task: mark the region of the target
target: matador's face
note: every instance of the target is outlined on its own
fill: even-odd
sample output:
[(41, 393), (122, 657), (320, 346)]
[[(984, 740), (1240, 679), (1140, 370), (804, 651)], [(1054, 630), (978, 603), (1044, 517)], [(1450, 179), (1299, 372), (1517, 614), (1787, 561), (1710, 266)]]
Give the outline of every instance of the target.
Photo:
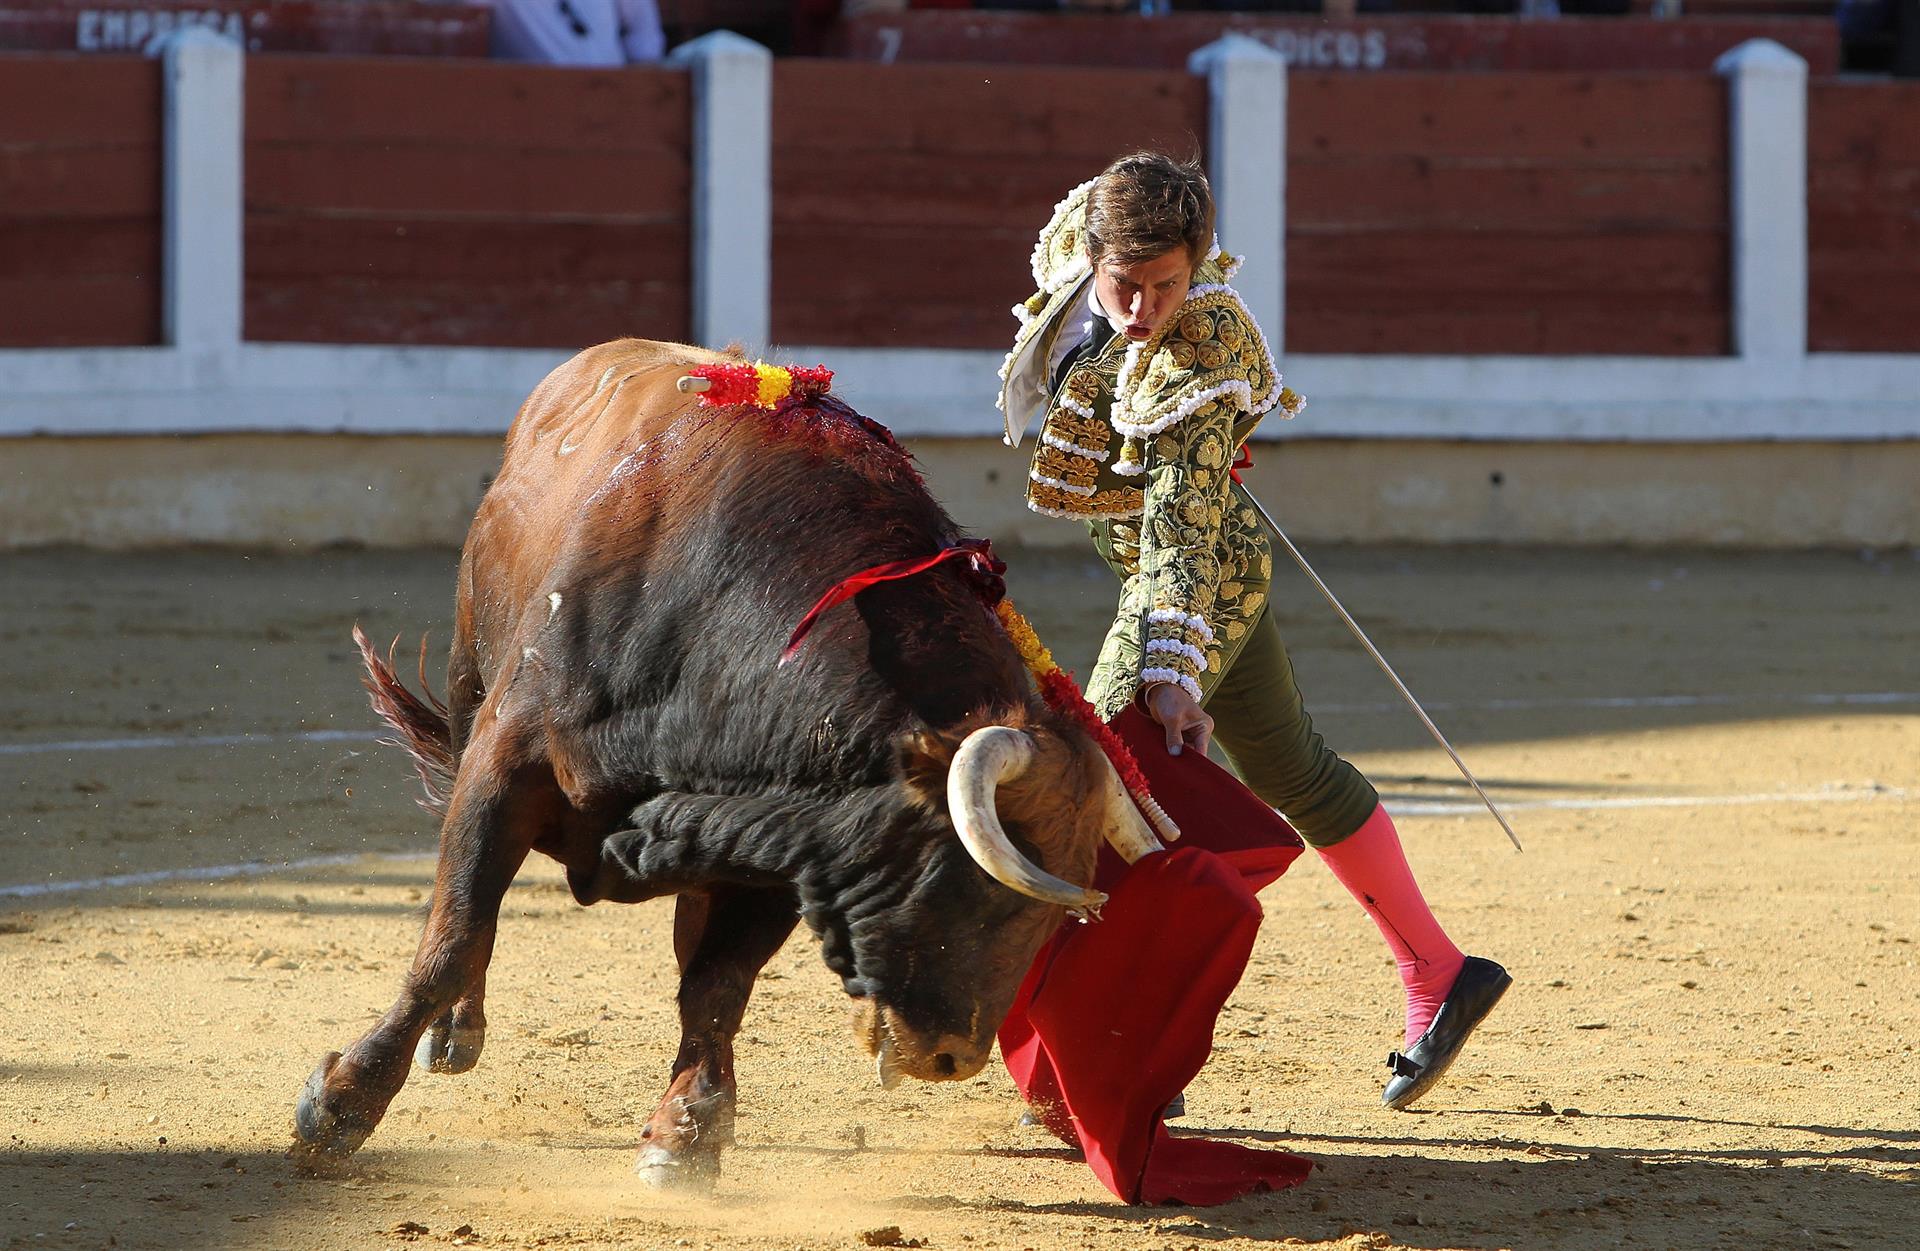
[(1125, 266), (1107, 258), (1095, 263), (1096, 295), (1111, 325), (1130, 342), (1142, 342), (1151, 337), (1186, 299), (1192, 280), (1194, 266), (1185, 247), (1178, 247), (1151, 259)]

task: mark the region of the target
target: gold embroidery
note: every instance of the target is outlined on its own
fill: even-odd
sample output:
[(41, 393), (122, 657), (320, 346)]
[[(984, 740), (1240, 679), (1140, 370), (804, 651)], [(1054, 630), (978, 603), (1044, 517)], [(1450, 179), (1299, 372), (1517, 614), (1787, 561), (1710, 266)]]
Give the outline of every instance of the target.
[(1091, 406), (1102, 390), (1096, 371), (1082, 363), (1075, 366), (1065, 383), (1065, 389), (1069, 397), (1082, 405)]
[(1047, 418), (1043, 431), (1062, 441), (1095, 451), (1106, 451), (1112, 438), (1112, 430), (1106, 423), (1096, 418), (1090, 418), (1066, 409), (1055, 409)]
[(1044, 476), (1064, 481), (1076, 486), (1091, 487), (1097, 478), (1099, 468), (1098, 461), (1044, 445), (1037, 449), (1033, 468)]

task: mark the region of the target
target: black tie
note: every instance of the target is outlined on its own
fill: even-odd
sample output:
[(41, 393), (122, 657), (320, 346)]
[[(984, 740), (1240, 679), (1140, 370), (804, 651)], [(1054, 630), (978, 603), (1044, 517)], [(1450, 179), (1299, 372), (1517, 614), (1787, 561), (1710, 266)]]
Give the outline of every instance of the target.
[(1057, 393), (1073, 367), (1094, 354), (1102, 344), (1106, 336), (1099, 334), (1101, 327), (1093, 326), (1086, 335), (1062, 360), (1051, 380), (1051, 391)]

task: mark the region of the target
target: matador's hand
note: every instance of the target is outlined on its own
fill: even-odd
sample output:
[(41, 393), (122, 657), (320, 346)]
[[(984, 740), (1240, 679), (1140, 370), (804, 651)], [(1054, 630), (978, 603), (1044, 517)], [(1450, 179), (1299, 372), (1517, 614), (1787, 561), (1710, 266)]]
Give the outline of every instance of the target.
[(1152, 718), (1164, 728), (1168, 754), (1181, 755), (1184, 746), (1191, 746), (1204, 755), (1210, 744), (1214, 721), (1184, 687), (1171, 682), (1160, 682), (1149, 687), (1144, 696), (1145, 706)]

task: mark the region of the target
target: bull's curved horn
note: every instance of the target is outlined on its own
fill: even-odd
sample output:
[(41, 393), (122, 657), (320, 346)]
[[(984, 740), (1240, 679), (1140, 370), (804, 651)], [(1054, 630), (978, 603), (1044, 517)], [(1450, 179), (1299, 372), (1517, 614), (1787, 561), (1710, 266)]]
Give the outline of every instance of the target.
[(1082, 912), (1095, 910), (1107, 900), (1104, 893), (1069, 883), (1036, 866), (1012, 844), (998, 817), (994, 795), (1000, 782), (1017, 777), (1031, 765), (1035, 751), (1032, 740), (1019, 730), (1003, 726), (985, 726), (970, 733), (955, 753), (949, 769), (947, 792), (949, 807), (958, 835), (971, 856), (988, 875), (1018, 893)]
[(1114, 766), (1103, 755), (1108, 791), (1107, 819), (1104, 831), (1108, 843), (1130, 865), (1147, 855), (1164, 851), (1165, 847), (1137, 807)]

